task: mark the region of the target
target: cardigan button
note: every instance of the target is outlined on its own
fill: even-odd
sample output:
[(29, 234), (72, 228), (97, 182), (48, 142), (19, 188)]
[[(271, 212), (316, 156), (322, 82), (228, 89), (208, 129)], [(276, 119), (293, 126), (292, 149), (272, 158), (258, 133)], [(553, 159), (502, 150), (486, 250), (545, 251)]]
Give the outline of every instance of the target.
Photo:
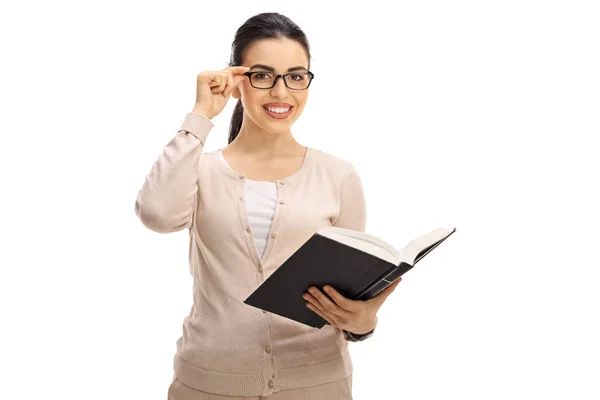
[(281, 204), (285, 204), (285, 200), (280, 200), (279, 203)]
[(246, 228), (247, 233), (250, 233), (251, 232), (251, 228), (249, 227)]
[(271, 352), (271, 346), (267, 345), (265, 348), (265, 350), (268, 354), (269, 353)]
[(258, 269), (259, 272), (263, 272), (263, 267), (261, 266), (259, 266)]
[(282, 185), (285, 185), (286, 181), (283, 179), (282, 179), (278, 182)]
[(272, 380), (268, 382), (268, 386), (272, 388), (274, 387), (274, 383)]
[(273, 232), (271, 235), (272, 238), (276, 238), (277, 236), (277, 232)]

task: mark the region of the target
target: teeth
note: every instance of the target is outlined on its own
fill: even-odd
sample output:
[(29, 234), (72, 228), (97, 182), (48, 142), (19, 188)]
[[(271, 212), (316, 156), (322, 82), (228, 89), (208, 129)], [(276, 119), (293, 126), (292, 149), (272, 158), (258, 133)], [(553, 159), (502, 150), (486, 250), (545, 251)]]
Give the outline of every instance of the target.
[(288, 112), (290, 108), (273, 108), (267, 107), (267, 108), (270, 112), (279, 113), (284, 113)]

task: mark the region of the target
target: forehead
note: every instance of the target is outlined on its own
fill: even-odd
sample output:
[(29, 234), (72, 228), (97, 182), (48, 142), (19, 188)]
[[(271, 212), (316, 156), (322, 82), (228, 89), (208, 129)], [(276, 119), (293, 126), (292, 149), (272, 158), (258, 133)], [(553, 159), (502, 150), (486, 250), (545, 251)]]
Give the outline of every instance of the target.
[(245, 55), (244, 65), (250, 66), (256, 64), (261, 64), (274, 67), (277, 72), (285, 72), (288, 68), (298, 66), (304, 66), (308, 69), (308, 57), (304, 48), (301, 44), (294, 40), (284, 38), (280, 39), (262, 39), (255, 42), (250, 45)]

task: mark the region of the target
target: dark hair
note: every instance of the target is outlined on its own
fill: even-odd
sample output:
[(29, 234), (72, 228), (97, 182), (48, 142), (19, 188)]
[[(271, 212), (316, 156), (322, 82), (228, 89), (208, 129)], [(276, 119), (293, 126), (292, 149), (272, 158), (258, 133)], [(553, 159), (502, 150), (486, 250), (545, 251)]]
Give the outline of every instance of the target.
[[(308, 56), (310, 70), (310, 47), (305, 34), (292, 20), (285, 16), (278, 13), (273, 12), (258, 14), (248, 19), (243, 25), (239, 27), (235, 35), (232, 45), (232, 51), (229, 66), (238, 66), (242, 65), (242, 61), (245, 54), (245, 50), (254, 42), (262, 39), (279, 38), (286, 38), (295, 40), (305, 48)], [(230, 125), (229, 144), (236, 138), (241, 128), (243, 116), (243, 106), (240, 97), (234, 109)]]

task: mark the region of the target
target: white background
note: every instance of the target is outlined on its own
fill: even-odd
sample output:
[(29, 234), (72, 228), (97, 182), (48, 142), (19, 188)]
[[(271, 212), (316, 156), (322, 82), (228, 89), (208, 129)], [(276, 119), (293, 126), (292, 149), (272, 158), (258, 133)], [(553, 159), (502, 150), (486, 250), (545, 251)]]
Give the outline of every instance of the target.
[[(235, 31), (249, 16), (275, 10), (291, 18), (306, 32), (312, 48), (311, 69), (316, 75), (304, 113), (292, 128), (297, 141), (352, 161), (363, 179), (368, 207), (367, 231), (401, 247), (412, 238), (438, 227), (457, 228), (457, 232), (408, 274), (380, 310), (377, 334), (365, 342), (351, 344), (355, 399), (600, 399), (599, 230), (598, 194), (600, 106), (599, 14), (590, 1), (518, 1), (321, 2), (74, 2), (15, 2), (1, 6), (2, 61), (0, 65), (2, 230), (0, 296), (2, 323), (0, 346), (0, 396), (4, 399), (166, 399), (176, 342), (191, 304), (192, 279), (187, 265), (188, 231), (163, 236), (144, 227), (134, 213), (134, 201), (150, 168), (194, 104), (196, 77), (201, 71), (226, 68)], [(204, 151), (225, 147), (235, 98), (215, 120)]]

